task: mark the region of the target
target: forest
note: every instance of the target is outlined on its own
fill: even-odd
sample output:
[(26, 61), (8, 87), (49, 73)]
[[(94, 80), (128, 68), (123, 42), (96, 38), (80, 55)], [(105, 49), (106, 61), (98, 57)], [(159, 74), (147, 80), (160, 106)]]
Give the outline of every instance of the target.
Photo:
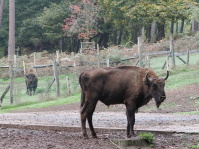
[[(60, 50), (63, 52), (79, 52), (81, 42), (94, 42), (99, 45), (100, 49), (106, 48), (110, 46), (119, 45), (124, 45), (128, 42), (130, 46), (137, 43), (137, 37), (141, 35), (144, 39), (144, 42), (149, 43), (159, 42), (167, 37), (172, 33), (176, 39), (185, 36), (190, 36), (199, 30), (199, 0), (35, 0), (15, 0), (15, 27), (16, 49), (19, 49), (21, 54), (26, 54), (46, 50), (50, 53), (54, 52), (56, 50)], [(9, 13), (9, 0), (1, 0), (0, 10), (0, 57), (7, 56), (8, 52)]]

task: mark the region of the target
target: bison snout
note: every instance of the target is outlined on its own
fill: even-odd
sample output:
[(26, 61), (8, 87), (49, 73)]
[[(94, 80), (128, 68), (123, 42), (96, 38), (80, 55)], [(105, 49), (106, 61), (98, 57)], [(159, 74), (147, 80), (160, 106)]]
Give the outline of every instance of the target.
[(162, 103), (166, 98), (166, 96), (161, 96), (160, 99)]

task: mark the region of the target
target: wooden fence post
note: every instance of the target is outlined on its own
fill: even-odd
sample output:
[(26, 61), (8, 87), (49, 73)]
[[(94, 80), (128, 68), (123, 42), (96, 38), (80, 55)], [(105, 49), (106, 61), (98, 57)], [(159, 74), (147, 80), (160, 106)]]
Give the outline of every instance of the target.
[(172, 57), (172, 68), (175, 68), (175, 54), (174, 47), (173, 36), (171, 34), (169, 38), (170, 38), (170, 50)]
[(99, 44), (97, 44), (97, 54), (98, 64), (98, 68), (100, 68), (100, 57)]
[(14, 67), (17, 67), (17, 58), (15, 54), (14, 57)]
[(143, 67), (142, 58), (142, 49), (143, 39), (140, 37), (138, 37), (138, 48), (139, 62), (139, 66), (142, 67)]
[(67, 94), (69, 97), (71, 93), (70, 86), (70, 81), (68, 76), (66, 76), (66, 80), (67, 90)]
[(33, 63), (35, 67), (36, 64), (36, 52), (34, 52), (34, 60)]
[(0, 111), (2, 108), (3, 99), (9, 90), (10, 88), (10, 84), (3, 93), (1, 97), (0, 98)]
[(56, 50), (56, 62), (59, 63), (60, 57), (60, 55), (59, 50)]
[(52, 65), (53, 63), (54, 76), (56, 84), (56, 96), (59, 97), (60, 95), (60, 89), (59, 78), (58, 73), (57, 62), (55, 60), (54, 55), (51, 55)]
[(186, 63), (188, 67), (189, 64), (189, 58), (190, 54), (189, 53), (189, 48), (187, 51), (187, 62)]
[(109, 60), (110, 53), (109, 49), (107, 49), (108, 53), (107, 60), (106, 59), (107, 67), (111, 66), (110, 65), (110, 58)]
[(14, 85), (13, 80), (13, 61), (9, 61), (9, 67), (10, 81), (10, 103), (13, 104), (13, 89)]
[(150, 68), (150, 56), (148, 55), (147, 54), (146, 59), (148, 68)]

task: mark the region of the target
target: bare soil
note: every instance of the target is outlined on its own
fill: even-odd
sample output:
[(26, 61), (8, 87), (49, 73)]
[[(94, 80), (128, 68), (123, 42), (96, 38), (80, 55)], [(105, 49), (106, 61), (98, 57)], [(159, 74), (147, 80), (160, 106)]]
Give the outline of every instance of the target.
[[(119, 147), (113, 144), (109, 139), (119, 138), (123, 138), (127, 135), (125, 131), (97, 131), (98, 139), (83, 139), (80, 132), (54, 131), (30, 130), (22, 129), (4, 128), (0, 128), (0, 148), (5, 149), (40, 149), (38, 148), (47, 149), (64, 149), (68, 148), (75, 149), (85, 149), (89, 148), (94, 149), (104, 149), (125, 148), (123, 147)], [(199, 84), (193, 84), (195, 85), (190, 85), (176, 89), (167, 91), (167, 97), (166, 101), (161, 105), (162, 109), (158, 111), (155, 107), (154, 101), (151, 101), (150, 103), (139, 110), (139, 113), (167, 113), (172, 114), (178, 112), (182, 112), (199, 111)], [(154, 145), (151, 147), (128, 147), (131, 148), (140, 148), (171, 149), (194, 148), (199, 147), (199, 133), (154, 133)], [(21, 113), (34, 112), (48, 112), (50, 113), (54, 111), (58, 112), (65, 111), (75, 111), (79, 110), (79, 103), (72, 103), (74, 104), (56, 106), (39, 109), (31, 109), (19, 111), (13, 111), (16, 115), (20, 112)], [(118, 112), (125, 111), (125, 107), (123, 105), (111, 106), (108, 109), (104, 104), (98, 103), (97, 107), (95, 112)], [(136, 135), (139, 135), (140, 131), (136, 131)], [(153, 123), (149, 123), (145, 125), (153, 125)], [(192, 124), (191, 120), (188, 125)]]

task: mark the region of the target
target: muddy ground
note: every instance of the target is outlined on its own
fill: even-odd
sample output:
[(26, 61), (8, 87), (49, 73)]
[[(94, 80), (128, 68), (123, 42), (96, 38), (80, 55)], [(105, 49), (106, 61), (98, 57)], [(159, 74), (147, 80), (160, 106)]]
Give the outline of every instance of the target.
[[(80, 132), (54, 131), (30, 130), (24, 129), (2, 128), (0, 130), (0, 148), (5, 149), (61, 149), (65, 149), (69, 148), (74, 149), (85, 149), (89, 148), (96, 149), (107, 149), (122, 148), (124, 147), (119, 147), (113, 144), (110, 140), (111, 139), (125, 138), (127, 132), (123, 131), (97, 131), (98, 139), (83, 139)], [(139, 113), (164, 113), (173, 114), (177, 112), (182, 112), (199, 111), (199, 84), (194, 84), (196, 85), (191, 85), (180, 88), (173, 90), (166, 91), (167, 97), (166, 101), (162, 105), (160, 110), (155, 109), (154, 100), (139, 110)], [(155, 137), (153, 147), (138, 147), (141, 148), (171, 149), (194, 148), (199, 148), (199, 134), (189, 133), (153, 133)], [(74, 104), (66, 105), (50, 107), (41, 109), (32, 109), (19, 111), (15, 111), (14, 114), (22, 113), (35, 112), (45, 112), (50, 113), (53, 111), (59, 112), (64, 111), (79, 111), (79, 102)], [(99, 102), (96, 109), (96, 112), (118, 112), (125, 111), (125, 107), (121, 105), (115, 106), (111, 106), (108, 108)], [(154, 124), (152, 121), (152, 123), (145, 124), (150, 126)], [(139, 135), (140, 131), (136, 131), (136, 135)], [(190, 124), (186, 125), (192, 125), (192, 122), (190, 120)], [(132, 146), (128, 148), (133, 148)]]

